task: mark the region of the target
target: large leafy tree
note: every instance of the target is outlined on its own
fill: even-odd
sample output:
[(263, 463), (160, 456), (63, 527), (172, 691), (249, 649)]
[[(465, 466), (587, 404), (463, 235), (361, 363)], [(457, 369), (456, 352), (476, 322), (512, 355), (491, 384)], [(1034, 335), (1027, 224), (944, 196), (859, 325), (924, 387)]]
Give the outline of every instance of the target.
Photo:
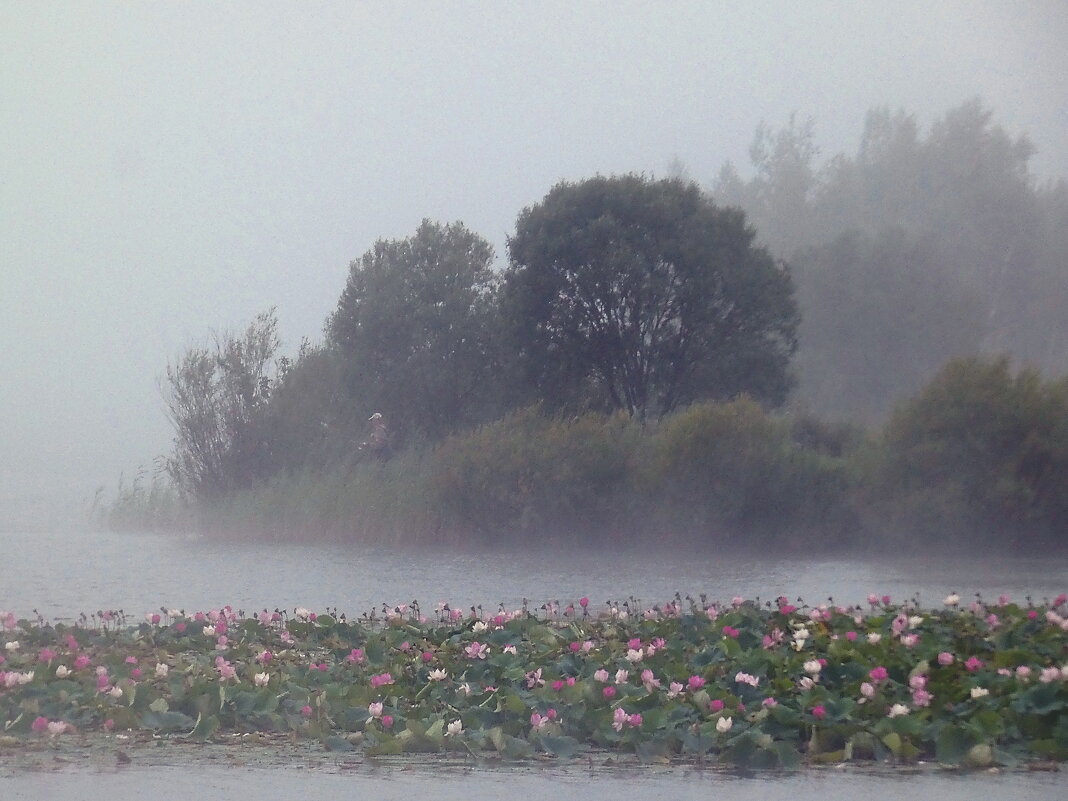
[(719, 208), (693, 183), (628, 175), (557, 184), (541, 202), (522, 211), (509, 246), (510, 265), (505, 274), (503, 307), (530, 381), (544, 401), (598, 403), (642, 418), (661, 415), (697, 398), (725, 398), (745, 393), (775, 404), (783, 401), (791, 384), (787, 366), (795, 349), (798, 318), (789, 272), (754, 242), (754, 233), (740, 210)]
[(327, 345), (339, 354), (355, 412), (365, 419), (372, 412), (382, 412), (394, 439), (437, 438), (478, 420), (492, 403), (491, 380), (496, 359), (494, 329), (496, 278), (491, 268), (494, 256), (490, 243), (457, 222), (445, 225), (424, 220), (412, 237), (396, 240), (380, 240), (352, 266), (338, 306), (327, 325)]

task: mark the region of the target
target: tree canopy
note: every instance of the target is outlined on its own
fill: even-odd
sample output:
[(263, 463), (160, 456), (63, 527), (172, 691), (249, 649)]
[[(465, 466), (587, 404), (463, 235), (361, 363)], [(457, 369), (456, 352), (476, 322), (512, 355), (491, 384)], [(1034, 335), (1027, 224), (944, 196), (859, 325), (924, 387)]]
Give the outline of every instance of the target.
[(522, 211), (509, 243), (510, 264), (504, 276), (504, 316), (512, 324), (512, 337), (527, 376), (541, 398), (551, 402), (598, 404), (640, 417), (664, 415), (680, 405), (700, 398), (726, 398), (745, 393), (774, 404), (782, 403), (792, 382), (787, 367), (794, 351), (799, 318), (787, 269), (754, 243), (754, 233), (740, 210), (719, 208), (694, 184), (677, 179), (653, 180), (635, 174), (558, 184), (537, 204)]
[(446, 225), (424, 220), (412, 237), (398, 240), (380, 240), (357, 261), (352, 262), (345, 288), (327, 326), (327, 346), (337, 351), (344, 364), (350, 397), (363, 420), (372, 412), (381, 412), (396, 435), (436, 438), (478, 420), (478, 408), (487, 401), (487, 391), (495, 362), (493, 329), (496, 277), (491, 269), (493, 251), (488, 242), (458, 222)]

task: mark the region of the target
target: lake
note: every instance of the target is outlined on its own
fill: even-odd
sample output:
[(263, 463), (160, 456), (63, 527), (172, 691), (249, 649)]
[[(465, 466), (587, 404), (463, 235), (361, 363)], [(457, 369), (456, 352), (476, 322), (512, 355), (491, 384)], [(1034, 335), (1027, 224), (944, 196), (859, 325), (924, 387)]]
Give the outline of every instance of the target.
[[(296, 546), (152, 535), (127, 535), (86, 531), (61, 533), (0, 533), (0, 607), (25, 616), (35, 609), (47, 619), (71, 618), (100, 609), (121, 609), (137, 617), (163, 607), (197, 611), (228, 605), (247, 611), (302, 606), (319, 611), (329, 607), (354, 615), (376, 607), (419, 601), (427, 611), (438, 601), (495, 611), (502, 602), (506, 608), (589, 596), (593, 606), (634, 596), (645, 607), (681, 594), (707, 593), (709, 599), (799, 597), (809, 602), (863, 603), (870, 592), (935, 606), (950, 592), (1041, 599), (1068, 590), (1068, 561), (1033, 555), (994, 558), (963, 555), (952, 560), (916, 557), (882, 560), (727, 555), (711, 549), (649, 549), (640, 553), (531, 545), (523, 551), (400, 550), (325, 544)], [(319, 752), (283, 761), (204, 758), (210, 751), (185, 746), (117, 766), (114, 757), (48, 760), (28, 770), (0, 755), (0, 797), (6, 799), (123, 799), (210, 797), (291, 798), (304, 793), (322, 801), (371, 795), (377, 798), (489, 799), (505, 795), (594, 801), (624, 796), (681, 799), (723, 795), (735, 801), (789, 797), (793, 799), (972, 799), (980, 793), (1011, 801), (1068, 797), (1067, 774), (913, 772), (843, 769), (806, 770), (798, 774), (741, 777), (698, 768), (606, 767), (582, 763), (547, 767), (401, 763), (347, 758)]]

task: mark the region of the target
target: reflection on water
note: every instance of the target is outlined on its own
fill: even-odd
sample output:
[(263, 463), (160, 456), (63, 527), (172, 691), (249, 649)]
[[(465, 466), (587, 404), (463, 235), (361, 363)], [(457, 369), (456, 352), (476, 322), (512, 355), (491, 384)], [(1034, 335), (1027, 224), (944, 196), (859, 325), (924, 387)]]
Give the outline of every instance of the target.
[(1037, 600), (1068, 590), (1068, 561), (1033, 557), (884, 560), (879, 562), (845, 559), (723, 555), (715, 552), (673, 549), (636, 554), (608, 550), (564, 550), (558, 547), (505, 552), (411, 551), (326, 544), (303, 546), (253, 544), (208, 539), (87, 532), (78, 534), (0, 534), (3, 576), (0, 586), (0, 607), (27, 615), (34, 607), (47, 618), (68, 617), (105, 607), (140, 615), (163, 606), (196, 611), (228, 604), (248, 612), (264, 608), (304, 606), (317, 610), (332, 607), (355, 615), (383, 603), (396, 604), (419, 600), (426, 610), (442, 599), (466, 607), (477, 603), (494, 612), (499, 602), (516, 609), (526, 597), (537, 606), (547, 600), (590, 597), (593, 605), (634, 596), (649, 605), (669, 599), (677, 591), (722, 600), (735, 596), (772, 598), (782, 594), (816, 604), (832, 597), (839, 603), (862, 603), (870, 591), (900, 599), (915, 596), (932, 606), (953, 590), (966, 599), (976, 591), (991, 599), (1004, 592), (1020, 601), (1029, 594)]

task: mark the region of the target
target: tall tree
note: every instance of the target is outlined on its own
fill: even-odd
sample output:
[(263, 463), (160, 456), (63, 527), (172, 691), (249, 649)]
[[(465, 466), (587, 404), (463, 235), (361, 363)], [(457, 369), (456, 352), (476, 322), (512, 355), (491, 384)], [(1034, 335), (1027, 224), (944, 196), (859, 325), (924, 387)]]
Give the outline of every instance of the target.
[(352, 266), (338, 306), (327, 325), (327, 345), (339, 352), (347, 375), (349, 392), (356, 411), (365, 418), (372, 412), (382, 412), (393, 436), (437, 438), (480, 419), (492, 401), (496, 341), (494, 335), (496, 278), (491, 268), (494, 256), (491, 245), (458, 222), (446, 225), (424, 220), (412, 237), (399, 240), (380, 240)]
[(510, 265), (505, 274), (503, 307), (531, 382), (546, 401), (602, 403), (640, 418), (663, 414), (696, 398), (723, 398), (745, 392), (772, 403), (782, 403), (790, 386), (788, 363), (795, 348), (798, 319), (789, 272), (753, 243), (754, 233), (740, 210), (719, 208), (692, 183), (627, 175), (557, 184), (540, 203), (522, 211), (509, 244)]
[(274, 383), (274, 357), (279, 346), (274, 309), (257, 316), (242, 335), (214, 334), (211, 345), (190, 348), (173, 364), (168, 364), (163, 388), (167, 413), (175, 432), (173, 453), (166, 460), (166, 470), (182, 492), (201, 501), (215, 499), (230, 490), (248, 486), (269, 469), (269, 455), (261, 419)]

